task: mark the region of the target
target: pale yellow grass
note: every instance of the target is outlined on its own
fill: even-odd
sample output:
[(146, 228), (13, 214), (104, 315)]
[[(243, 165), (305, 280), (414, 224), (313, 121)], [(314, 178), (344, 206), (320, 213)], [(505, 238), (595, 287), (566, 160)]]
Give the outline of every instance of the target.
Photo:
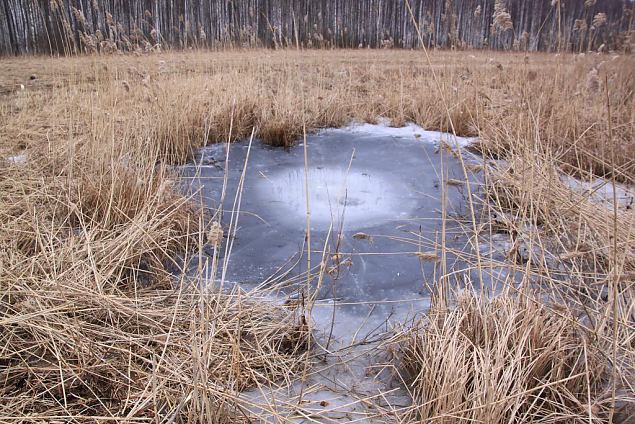
[[(507, 158), (506, 166), (487, 167), (483, 197), (488, 200), (477, 227), (481, 237), (498, 230), (508, 234), (512, 243), (535, 243), (539, 249), (565, 259), (556, 278), (541, 257), (520, 258), (511, 251), (506, 267), (528, 271), (524, 287), (540, 282), (553, 303), (542, 307), (509, 289), (505, 299), (490, 304), (480, 297), (464, 301), (453, 309), (441, 301), (431, 318), (405, 334), (412, 375), (442, 368), (448, 378), (465, 369), (473, 384), (461, 390), (462, 408), (448, 407), (454, 395), (431, 380), (413, 380), (414, 416), (425, 420), (480, 419), (491, 422), (518, 422), (518, 418), (603, 422), (613, 419), (609, 407), (632, 392), (627, 380), (633, 367), (633, 228), (632, 211), (595, 206), (588, 196), (573, 196), (559, 181), (560, 171), (580, 175), (605, 175), (627, 184), (635, 177), (635, 120), (634, 116), (635, 60), (631, 57), (432, 52), (430, 66), (418, 51), (251, 51), (189, 52), (142, 56), (103, 56), (11, 59), (0, 62), (0, 156), (26, 155), (26, 163), (0, 160), (0, 241), (0, 326), (2, 330), (0, 368), (5, 387), (0, 415), (17, 418), (31, 412), (41, 419), (76, 416), (219, 421), (237, 419), (236, 392), (249, 385), (291, 377), (304, 360), (307, 337), (300, 311), (292, 311), (226, 293), (208, 292), (172, 279), (179, 255), (196, 252), (215, 225), (179, 193), (168, 164), (186, 161), (203, 144), (255, 135), (274, 145), (290, 145), (303, 131), (388, 117), (395, 126), (411, 121), (430, 129), (450, 131), (450, 119), (458, 135), (480, 136), (479, 149), (489, 157)], [(502, 350), (504, 355), (477, 357), (458, 365), (450, 359), (474, 355), (473, 340), (452, 328), (467, 319), (484, 329), (516, 322), (504, 332), (485, 334), (487, 350)], [(558, 365), (532, 379), (489, 378), (484, 371), (511, 366), (529, 376), (537, 339), (548, 364)], [(541, 386), (570, 389), (565, 396), (547, 396)], [(502, 230), (493, 216), (510, 216)], [(506, 350), (510, 336), (522, 351)], [(516, 409), (502, 408), (500, 399), (508, 399)], [(432, 79), (432, 70), (438, 76), (441, 93)], [(433, 334), (441, 334), (437, 344), (429, 344)]]

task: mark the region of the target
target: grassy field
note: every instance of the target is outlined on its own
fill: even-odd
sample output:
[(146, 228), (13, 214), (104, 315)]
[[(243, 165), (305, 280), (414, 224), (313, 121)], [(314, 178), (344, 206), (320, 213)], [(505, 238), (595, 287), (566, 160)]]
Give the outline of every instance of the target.
[[(501, 233), (511, 244), (504, 266), (524, 273), (522, 284), (508, 284), (494, 301), (479, 294), (455, 294), (450, 278), (440, 277), (442, 289), (427, 317), (394, 337), (414, 404), (400, 419), (425, 422), (627, 422), (635, 375), (635, 205), (611, 196), (598, 202), (597, 191), (632, 186), (635, 178), (635, 60), (632, 56), (531, 54), (480, 52), (431, 52), (428, 60), (422, 51), (287, 51), (249, 50), (218, 52), (191, 51), (165, 54), (3, 59), (0, 63), (0, 159), (0, 209), (0, 377), (3, 382), (0, 422), (76, 419), (244, 422), (235, 395), (245, 387), (293, 378), (310, 364), (310, 331), (305, 324), (305, 305), (285, 307), (232, 292), (207, 290), (184, 278), (174, 284), (181, 257), (196, 256), (206, 242), (219, 251), (218, 216), (210, 216), (177, 190), (178, 179), (169, 166), (187, 161), (201, 145), (247, 137), (252, 133), (271, 145), (288, 146), (303, 135), (303, 131), (387, 118), (396, 126), (412, 121), (428, 129), (480, 137), (475, 148), (484, 154), (484, 184), (466, 230), (477, 247), (479, 238)], [(573, 190), (561, 177), (568, 174), (584, 181), (603, 176), (603, 189)], [(485, 270), (493, 265), (477, 253), (471, 260), (476, 268)]]

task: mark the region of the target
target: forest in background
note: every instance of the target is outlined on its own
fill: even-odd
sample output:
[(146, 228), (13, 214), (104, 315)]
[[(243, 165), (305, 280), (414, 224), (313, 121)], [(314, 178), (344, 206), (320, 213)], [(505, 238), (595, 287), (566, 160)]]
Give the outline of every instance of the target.
[(579, 52), (598, 49), (604, 50), (629, 51), (632, 44), (634, 2), (627, 0), (307, 0), (3, 0), (0, 4), (0, 55), (104, 53), (119, 51), (143, 51), (197, 47), (212, 48), (240, 47), (365, 48), (415, 48), (419, 46), (416, 22), (428, 47), (453, 48), (484, 48), (529, 51), (568, 51)]

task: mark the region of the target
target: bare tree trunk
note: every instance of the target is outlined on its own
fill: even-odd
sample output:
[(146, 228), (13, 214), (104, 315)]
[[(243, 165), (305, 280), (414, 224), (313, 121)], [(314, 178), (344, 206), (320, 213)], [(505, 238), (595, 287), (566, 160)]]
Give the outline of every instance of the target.
[[(600, 0), (587, 7), (584, 0), (538, 0), (501, 0), (510, 16), (513, 28), (493, 32), (495, 0), (99, 0), (3, 0), (0, 4), (0, 55), (31, 54), (75, 54), (79, 52), (168, 48), (254, 46), (337, 47), (420, 47), (414, 24), (405, 4), (409, 1), (425, 42), (431, 46), (463, 48), (515, 48), (521, 50), (552, 50), (577, 51), (604, 43), (607, 49), (624, 49), (621, 43), (632, 28), (632, 20), (623, 18), (623, 8), (632, 6), (625, 0)], [(608, 21), (603, 27), (585, 30), (579, 28), (591, 28), (593, 19), (599, 12), (607, 14)]]

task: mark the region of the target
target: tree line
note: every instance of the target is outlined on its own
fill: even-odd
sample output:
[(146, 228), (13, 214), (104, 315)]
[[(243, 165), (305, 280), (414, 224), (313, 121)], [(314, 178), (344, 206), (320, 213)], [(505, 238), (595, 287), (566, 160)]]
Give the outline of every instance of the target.
[(106, 53), (117, 51), (176, 49), (195, 47), (214, 48), (237, 47), (358, 48), (417, 48), (423, 43), (428, 47), (451, 48), (484, 48), (537, 51), (629, 50), (632, 44), (634, 3), (629, 0), (194, 0), (1, 0), (0, 5), (0, 55)]

